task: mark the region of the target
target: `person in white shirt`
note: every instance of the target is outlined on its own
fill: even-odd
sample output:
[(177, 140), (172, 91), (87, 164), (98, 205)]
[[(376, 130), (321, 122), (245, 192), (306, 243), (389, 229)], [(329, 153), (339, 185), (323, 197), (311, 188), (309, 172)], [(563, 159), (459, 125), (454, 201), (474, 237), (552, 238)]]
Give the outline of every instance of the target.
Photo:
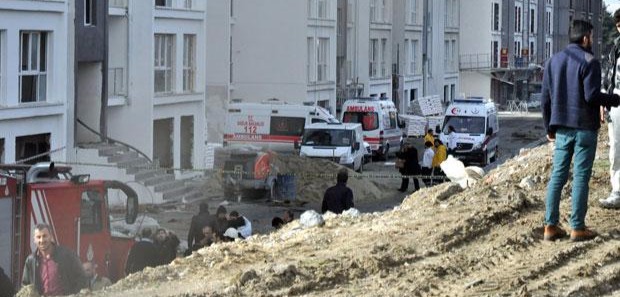
[(452, 154), (456, 148), (457, 146), (457, 141), (456, 136), (455, 129), (451, 124), (448, 128), (448, 137), (447, 150), (448, 154)]
[(251, 221), (249, 221), (246, 217), (242, 216), (236, 211), (232, 211), (229, 215), (228, 220), (229, 221), (229, 225), (227, 226), (234, 228), (238, 231), (240, 236), (244, 239), (250, 237), (252, 234), (252, 230)]
[[(425, 142), (425, 150), (423, 156), (421, 167), (421, 174), (426, 176), (430, 176), (432, 173), (432, 162), (435, 153), (433, 149), (433, 145), (430, 141), (426, 141), (428, 142)], [(423, 181), (426, 186), (430, 186), (430, 183), (431, 179), (429, 178), (424, 178)]]

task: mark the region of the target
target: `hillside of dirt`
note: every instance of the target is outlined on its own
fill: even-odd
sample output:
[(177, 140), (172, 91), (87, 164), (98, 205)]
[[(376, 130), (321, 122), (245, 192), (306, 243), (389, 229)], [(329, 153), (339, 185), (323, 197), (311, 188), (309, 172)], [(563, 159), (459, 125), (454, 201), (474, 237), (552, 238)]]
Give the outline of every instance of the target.
[[(575, 244), (567, 240), (547, 242), (542, 240), (545, 190), (551, 167), (552, 144), (547, 144), (523, 152), (487, 174), (481, 182), (463, 192), (453, 191), (454, 184), (444, 184), (419, 191), (411, 195), (398, 207), (391, 211), (350, 216), (327, 215), (324, 226), (303, 229), (296, 220), (278, 232), (256, 236), (244, 241), (213, 245), (187, 258), (175, 260), (173, 264), (131, 275), (106, 291), (86, 296), (395, 296), (597, 296), (619, 294), (620, 285), (620, 212), (598, 208), (598, 199), (606, 196), (609, 191), (606, 130), (602, 129), (591, 184), (590, 203), (586, 223), (601, 234), (596, 240)], [(561, 202), (561, 223), (567, 229), (570, 207), (570, 183)]]

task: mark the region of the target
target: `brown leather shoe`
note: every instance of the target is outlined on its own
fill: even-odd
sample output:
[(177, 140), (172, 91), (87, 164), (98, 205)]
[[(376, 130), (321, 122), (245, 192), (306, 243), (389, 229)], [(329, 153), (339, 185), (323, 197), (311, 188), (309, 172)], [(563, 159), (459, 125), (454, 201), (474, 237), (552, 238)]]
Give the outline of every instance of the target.
[(576, 230), (572, 230), (570, 236), (570, 240), (575, 242), (582, 241), (586, 241), (591, 240), (598, 236), (598, 233), (590, 229), (586, 228), (582, 229)]
[(556, 240), (567, 236), (567, 232), (555, 225), (546, 225), (544, 229), (544, 240), (549, 241), (554, 241)]

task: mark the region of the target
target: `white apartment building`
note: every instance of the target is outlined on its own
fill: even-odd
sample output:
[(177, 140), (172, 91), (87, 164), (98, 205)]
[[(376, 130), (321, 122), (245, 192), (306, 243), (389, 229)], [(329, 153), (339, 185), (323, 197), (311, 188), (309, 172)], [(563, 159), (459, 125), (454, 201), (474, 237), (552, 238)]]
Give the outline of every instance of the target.
[(336, 0), (305, 0), (301, 1), (271, 0), (256, 1), (248, 0), (208, 1), (208, 24), (209, 40), (207, 53), (210, 66), (207, 73), (208, 97), (208, 143), (222, 143), (223, 127), (225, 120), (223, 111), (231, 99), (240, 99), (246, 102), (261, 102), (273, 97), (289, 103), (315, 103), (335, 112), (336, 100), (336, 32), (337, 4)]
[[(71, 27), (73, 23), (72, 6), (63, 0), (45, 1), (5, 0), (0, 2), (0, 163), (11, 163), (51, 150), (56, 151), (50, 158), (64, 160), (67, 155), (66, 146), (73, 143), (73, 116), (73, 71), (74, 66)], [(49, 160), (49, 155), (36, 160)]]
[[(568, 31), (572, 19), (581, 19), (591, 21), (596, 29), (600, 27), (600, 15), (603, 10), (602, 0), (579, 0), (563, 1), (541, 0), (469, 0), (461, 2), (460, 20), (462, 28), (467, 26), (467, 30), (462, 31), (460, 37), (461, 42), (460, 63), (462, 86), (462, 92), (468, 95), (475, 95), (493, 98), (497, 103), (504, 104), (511, 100), (529, 100), (532, 93), (540, 92), (542, 76), (541, 71), (546, 60), (556, 52), (563, 49), (568, 43)], [(600, 46), (600, 34), (594, 36), (598, 39), (594, 44), (593, 51), (597, 56)]]
[(401, 110), (406, 110), (412, 100), (423, 96), (438, 95), (442, 98), (443, 102), (449, 102), (455, 98), (459, 89), (459, 77), (458, 66), (460, 25), (459, 20), (459, 8), (461, 0), (453, 0), (431, 1), (425, 0), (394, 0), (394, 26), (393, 35), (395, 47), (392, 54), (398, 57), (395, 62), (395, 71), (398, 75), (399, 81), (399, 86), (393, 97)]
[(204, 168), (206, 96), (206, 1), (190, 0), (166, 0), (144, 1), (110, 0), (109, 6), (108, 101), (107, 117), (108, 133), (109, 137), (130, 144), (149, 156), (161, 166), (186, 169)]

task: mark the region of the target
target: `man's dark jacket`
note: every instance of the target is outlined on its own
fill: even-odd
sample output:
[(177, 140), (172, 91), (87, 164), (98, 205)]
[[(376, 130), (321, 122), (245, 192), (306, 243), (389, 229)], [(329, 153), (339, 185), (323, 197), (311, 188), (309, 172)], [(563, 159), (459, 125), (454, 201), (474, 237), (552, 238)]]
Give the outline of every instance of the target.
[(397, 158), (404, 159), (405, 161), (403, 168), (399, 168), (399, 172), (404, 175), (415, 175), (420, 173), (420, 168), (418, 158), (418, 152), (416, 148), (412, 146), (404, 149), (404, 151), (396, 153)]
[(205, 226), (210, 225), (215, 227), (215, 216), (210, 215), (208, 211), (203, 211), (198, 214), (193, 216), (191, 220), (190, 228), (188, 234), (188, 249), (193, 249), (193, 246), (198, 244), (204, 237), (202, 230)]
[(601, 65), (591, 52), (572, 42), (562, 51), (554, 55), (548, 62), (545, 69), (543, 81), (541, 102), (545, 127), (548, 133), (554, 133), (559, 127), (563, 127), (588, 130), (596, 130), (600, 128), (599, 106), (617, 106), (620, 100), (618, 96), (601, 93)]
[(324, 196), (322, 203), (322, 212), (330, 211), (336, 214), (340, 214), (344, 211), (350, 208), (354, 207), (353, 200), (353, 194), (351, 189), (346, 186), (346, 183), (337, 183), (336, 185), (327, 189)]
[(142, 271), (146, 267), (154, 267), (160, 264), (158, 250), (153, 242), (142, 240), (135, 243), (132, 247), (128, 255), (125, 271), (127, 275), (140, 271)]
[[(84, 273), (81, 262), (74, 252), (64, 247), (58, 245), (54, 245), (54, 250), (51, 255), (51, 258), (57, 263), (60, 282), (64, 292), (66, 295), (78, 293), (81, 289), (88, 287), (88, 281)], [(35, 289), (42, 295), (43, 289), (43, 284), (40, 275), (40, 268), (41, 264), (38, 255), (38, 250), (35, 250), (32, 254), (27, 257), (24, 268), (22, 279), (22, 284), (27, 285), (34, 284)]]
[(14, 287), (9, 277), (5, 274), (1, 266), (0, 268), (0, 297), (11, 297), (15, 295)]

